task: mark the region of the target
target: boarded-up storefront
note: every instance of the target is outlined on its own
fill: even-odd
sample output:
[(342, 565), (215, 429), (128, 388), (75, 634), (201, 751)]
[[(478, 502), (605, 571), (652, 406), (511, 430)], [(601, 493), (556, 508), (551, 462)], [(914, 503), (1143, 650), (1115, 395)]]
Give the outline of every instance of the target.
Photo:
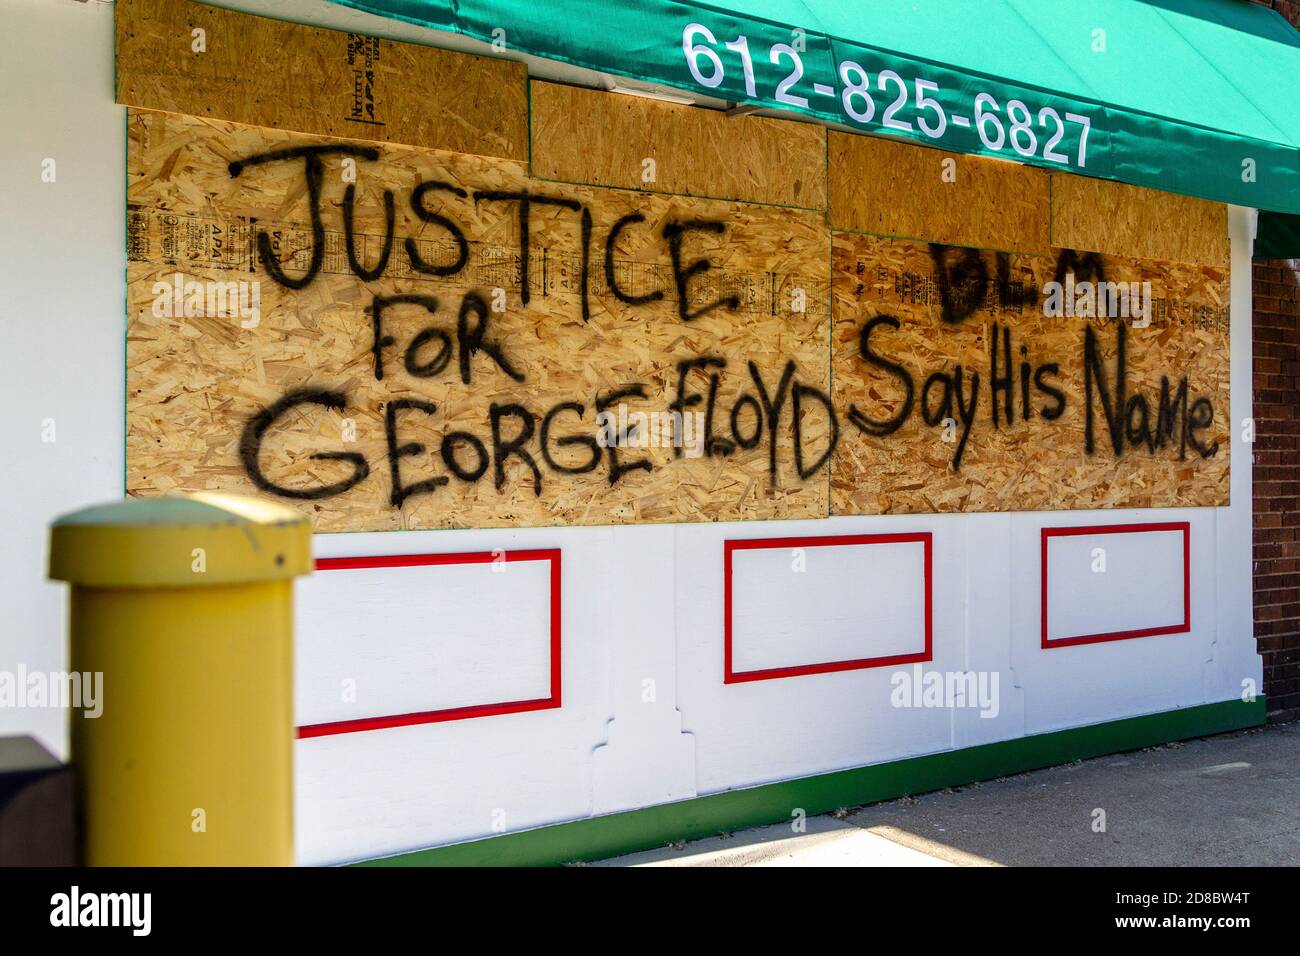
[(783, 818), (760, 785), (915, 757), (1197, 707), (1201, 727), (1244, 726), (1259, 715), (1237, 698), (1258, 670), (1229, 563), (1248, 559), (1248, 397), (1249, 339), (1238, 331), (1246, 201), (1116, 175), (1125, 127), (1099, 106), (977, 101), (972, 117), (925, 97), (946, 74), (902, 74), (842, 59), (832, 118), (811, 85), (797, 116), (747, 115), (718, 56), (741, 47), (722, 26), (676, 25), (690, 74), (730, 109), (676, 103), (533, 76), (522, 62), (272, 21), (180, 0), (118, 0), (118, 101), (127, 108), (125, 488), (129, 495), (218, 490), (267, 496), (302, 509), (317, 530), (318, 572), (301, 586), (298, 637), (299, 854), (305, 862), (349, 860), (466, 841), (755, 786), (741, 819)]

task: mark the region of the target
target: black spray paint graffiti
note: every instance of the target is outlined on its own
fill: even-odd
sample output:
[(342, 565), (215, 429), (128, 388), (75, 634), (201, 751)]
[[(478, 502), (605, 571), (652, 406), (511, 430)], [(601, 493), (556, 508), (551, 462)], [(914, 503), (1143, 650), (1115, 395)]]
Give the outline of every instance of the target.
[[(594, 416), (628, 399), (649, 400), (644, 382), (535, 409), (520, 403), (490, 403), (485, 437), (466, 431), (444, 431), (437, 453), (448, 473), (407, 479), (402, 462), (428, 451), (420, 442), (402, 440), (401, 425), (417, 415), (437, 417), (435, 403), (410, 397), (386, 402), (384, 418), (391, 505), (397, 509), (414, 497), (431, 494), (455, 481), (473, 484), (489, 476), (498, 492), (507, 486), (507, 464), (516, 460), (536, 497), (542, 494), (546, 474), (585, 475), (603, 467), (611, 487), (630, 473), (655, 470), (650, 459), (631, 457), (623, 443), (601, 444), (585, 421), (588, 400)], [(763, 448), (770, 482), (805, 481), (826, 467), (841, 437), (839, 415), (826, 391), (800, 379), (796, 362), (789, 359), (774, 382), (752, 361), (745, 362), (740, 393), (727, 409), (718, 397), (729, 360), (719, 355), (702, 355), (678, 362), (675, 393), (666, 406), (675, 414), (704, 411), (703, 454), (720, 458)], [(930, 372), (918, 390), (913, 372), (889, 356), (878, 339), (901, 327), (897, 318), (880, 314), (861, 323), (858, 342), (859, 360), (902, 391), (904, 397), (890, 416), (878, 419), (852, 402), (845, 417), (866, 436), (887, 437), (902, 428), (917, 408), (926, 426), (961, 424), (951, 467), (958, 471), (985, 393), (994, 430), (1037, 416), (1052, 422), (1065, 414), (1067, 396), (1058, 386), (1059, 362), (1033, 362), (1021, 343), (1014, 363), (1010, 328), (994, 322), (987, 377), (961, 366)], [(436, 296), (416, 293), (372, 297), (369, 311), (373, 376), (380, 382), (397, 356), (408, 375), (421, 380), (454, 373), (470, 389), (486, 375), (503, 375), (523, 385), (529, 373), (510, 358), (506, 345), (491, 334), (491, 311), (483, 294), (470, 290), (454, 307), (455, 325), (437, 324), (442, 304)], [(1165, 376), (1154, 411), (1145, 396), (1127, 394), (1126, 329), (1120, 324), (1114, 371), (1106, 369), (1091, 326), (1084, 330), (1086, 451), (1093, 455), (1096, 409), (1103, 415), (1115, 457), (1136, 446), (1153, 452), (1174, 441), (1182, 459), (1189, 444), (1204, 458), (1217, 451), (1198, 437), (1213, 421), (1213, 406), (1204, 396), (1191, 401), (1186, 376), (1173, 389)], [(452, 183), (425, 180), (412, 189), (408, 202), (416, 218), (445, 232), (455, 255), (446, 263), (427, 262), (412, 236), (402, 246), (413, 271), (438, 278), (458, 276), (470, 262), (470, 241), (454, 214), (454, 203), (512, 203), (518, 216), (518, 272), (523, 305), (529, 302), (531, 212), (541, 206), (573, 213), (581, 240), (579, 288), (582, 320), (589, 320), (594, 233), (592, 211), (577, 200), (527, 191), (468, 191)], [(258, 489), (287, 498), (314, 500), (340, 495), (368, 479), (372, 467), (359, 452), (317, 451), (311, 459), (347, 464), (350, 473), (337, 481), (306, 488), (282, 486), (268, 477), (261, 462), (266, 435), (304, 405), (347, 413), (349, 396), (338, 390), (304, 389), (291, 392), (247, 421), (240, 442), (241, 463)], [(994, 298), (1004, 307), (1033, 307), (1038, 295), (1010, 279), (1010, 257), (996, 253), (992, 269), (981, 251), (933, 245), (931, 250), (942, 321), (959, 325)], [(379, 151), (369, 147), (335, 145), (292, 148), (231, 162), (232, 177), (268, 163), (301, 161), (310, 210), (311, 244), (304, 268), (292, 276), (277, 257), (275, 237), (260, 229), (255, 237), (259, 261), (272, 280), (293, 291), (307, 288), (321, 272), (327, 242), (322, 210), (323, 159), (330, 156), (377, 160)], [(740, 301), (732, 294), (695, 302), (692, 284), (715, 266), (708, 258), (687, 255), (692, 236), (726, 236), (727, 223), (711, 219), (670, 220), (659, 228), (672, 273), (678, 319), (687, 323), (718, 310), (735, 311)], [(341, 211), (348, 268), (360, 281), (374, 281), (385, 274), (396, 239), (395, 195), (383, 192), (385, 234), (372, 264), (362, 263), (355, 235), (355, 185), (346, 186)], [(605, 285), (619, 302), (633, 309), (665, 299), (664, 289), (632, 294), (619, 286), (614, 248), (622, 232), (647, 221), (634, 212), (612, 223), (596, 260), (603, 266)], [(422, 310), (433, 321), (402, 344), (386, 321), (398, 309)], [(1058, 278), (1070, 270), (1101, 277), (1101, 258), (1066, 252), (1057, 265)], [(807, 409), (825, 417), (827, 437), (810, 448), (803, 418)], [(788, 439), (795, 475), (779, 475), (779, 448)]]
[[(1189, 379), (1182, 375), (1171, 393), (1170, 376), (1162, 375), (1154, 422), (1149, 399), (1139, 394), (1128, 395), (1127, 324), (1120, 322), (1115, 325), (1116, 355), (1113, 377), (1105, 368), (1094, 327), (1085, 324), (1082, 357), (1084, 375), (1085, 452), (1090, 456), (1096, 453), (1094, 431), (1097, 412), (1104, 414), (1113, 454), (1118, 458), (1130, 447), (1145, 447), (1150, 454), (1170, 443), (1178, 445), (1178, 459), (1184, 460), (1189, 444), (1203, 459), (1215, 456), (1219, 443), (1206, 443), (1199, 435), (1214, 423), (1213, 403), (1202, 395), (1189, 403)], [(942, 321), (951, 324), (962, 324), (978, 310), (995, 308), (1012, 312), (1039, 306), (1038, 291), (1011, 280), (1010, 255), (995, 252), (995, 274), (991, 278), (985, 254), (978, 250), (931, 244), (930, 249)], [(1028, 345), (1018, 344), (1018, 362), (1013, 361), (1011, 328), (994, 321), (991, 326), (987, 387), (990, 421), (995, 430), (1014, 426), (1018, 404), (1021, 422), (1029, 422), (1036, 414), (1049, 422), (1059, 419), (1066, 411), (1067, 395), (1053, 382), (1060, 374), (1060, 362), (1032, 362)], [(947, 422), (960, 429), (952, 459), (952, 469), (959, 471), (980, 401), (980, 372), (971, 370), (968, 391), (964, 384), (965, 371), (959, 363), (950, 371), (934, 371), (925, 380), (919, 395), (922, 419), (932, 427)], [(871, 335), (878, 327), (899, 328), (897, 319), (881, 315), (862, 325), (859, 347), (862, 360), (894, 377), (905, 395), (897, 411), (889, 419), (873, 420), (851, 405), (849, 421), (866, 434), (881, 436), (895, 433), (910, 416), (916, 396), (913, 376), (907, 368), (872, 349)], [(1053, 280), (1059, 284), (1072, 274), (1077, 282), (1105, 283), (1104, 259), (1098, 254), (1065, 249), (1058, 256)]]
[[(426, 197), (429, 192), (444, 192), (472, 202), (516, 204), (518, 216), (518, 257), (522, 305), (530, 304), (531, 214), (535, 206), (549, 206), (568, 210), (578, 215), (582, 239), (580, 291), (584, 321), (590, 317), (590, 275), (592, 227), (591, 211), (575, 200), (525, 191), (467, 191), (449, 183), (425, 180), (415, 187), (410, 198), (412, 212), (422, 221), (444, 229), (460, 251), (457, 259), (447, 266), (424, 263), (414, 238), (405, 237), (404, 246), (413, 269), (427, 275), (446, 278), (459, 274), (468, 263), (468, 242), (464, 230), (453, 218), (428, 209)], [(308, 287), (321, 271), (326, 245), (322, 209), (323, 157), (335, 156), (377, 160), (379, 151), (370, 147), (332, 145), (288, 148), (232, 162), (228, 167), (232, 177), (238, 177), (248, 168), (276, 162), (303, 159), (312, 237), (309, 262), (302, 275), (290, 277), (275, 254), (271, 235), (259, 230), (256, 240), (259, 260), (273, 281), (295, 291)], [(689, 291), (692, 279), (705, 275), (713, 266), (707, 258), (686, 259), (685, 240), (693, 233), (722, 235), (726, 224), (715, 220), (692, 219), (667, 221), (660, 230), (672, 264), (679, 317), (688, 322), (719, 308), (736, 309), (739, 303), (734, 296), (721, 296), (706, 304), (691, 306)], [(353, 228), (353, 190), (348, 189), (343, 203), (345, 240), (349, 251), (349, 266), (359, 279), (371, 281), (383, 274), (394, 239), (393, 193), (385, 190), (386, 229), (381, 257), (375, 266), (367, 268), (355, 260), (356, 239)], [(605, 265), (612, 279), (614, 244), (622, 230), (631, 223), (645, 221), (643, 216), (621, 218), (606, 236)], [(635, 299), (623, 299), (627, 304), (642, 305), (663, 298), (661, 290)]]

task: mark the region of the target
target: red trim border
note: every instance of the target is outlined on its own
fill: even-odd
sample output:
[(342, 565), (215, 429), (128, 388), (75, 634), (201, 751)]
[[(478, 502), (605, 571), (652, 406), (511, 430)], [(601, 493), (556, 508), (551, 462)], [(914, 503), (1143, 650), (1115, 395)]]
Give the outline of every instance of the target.
[(561, 703), (561, 549), (525, 550), (316, 559), (316, 571), (370, 569), (491, 563), (499, 559), (509, 562), (550, 561), (550, 689), (548, 698), (530, 700), (500, 702), (402, 714), (353, 719), (307, 725), (297, 728), (296, 737), (301, 739), (407, 726), (559, 708)]
[[(1187, 632), (1191, 631), (1190, 572), (1190, 522), (1174, 522), (1078, 526), (1068, 527), (1042, 528), (1040, 562), (1041, 649), (1047, 649)], [(1102, 534), (1120, 534), (1181, 531), (1183, 538), (1183, 621), (1177, 624), (1084, 635), (1065, 638), (1049, 639), (1048, 606), (1048, 543), (1050, 538)]]
[[(933, 536), (931, 532), (846, 535), (728, 540), (724, 540), (724, 684), (730, 684), (921, 662), (932, 660), (933, 634), (932, 568), (933, 560)], [(733, 553), (744, 550), (844, 546), (917, 542), (924, 544), (924, 650), (915, 653), (736, 672), (733, 668)]]

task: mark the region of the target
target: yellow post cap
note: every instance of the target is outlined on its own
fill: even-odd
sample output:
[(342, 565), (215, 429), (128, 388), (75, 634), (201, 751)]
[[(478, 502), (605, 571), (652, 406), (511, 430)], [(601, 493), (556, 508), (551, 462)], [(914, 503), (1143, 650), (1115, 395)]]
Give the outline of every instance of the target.
[(310, 524), (304, 514), (281, 504), (233, 494), (202, 492), (182, 496), (136, 497), (77, 511), (56, 519), (51, 530), (49, 578), (89, 587), (114, 588), (199, 587), (281, 579), (309, 573), (312, 569)]

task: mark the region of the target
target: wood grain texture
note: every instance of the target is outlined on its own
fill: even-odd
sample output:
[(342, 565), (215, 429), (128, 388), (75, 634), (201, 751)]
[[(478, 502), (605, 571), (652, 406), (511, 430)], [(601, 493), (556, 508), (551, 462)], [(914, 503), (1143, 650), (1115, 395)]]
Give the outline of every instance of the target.
[[(118, 0), (116, 11), (117, 55), (117, 101), (124, 105), (229, 120), (266, 127), (403, 144), (526, 161), (528, 112), (526, 66), (518, 63), (273, 20), (185, 0)], [(194, 30), (203, 30), (204, 52), (196, 52)]]
[[(371, 474), (342, 494), (298, 502), (322, 531), (819, 517), (828, 513), (826, 472), (801, 480), (794, 459), (793, 402), (785, 399), (774, 435), (754, 432), (759, 401), (749, 362), (772, 397), (789, 362), (797, 383), (829, 390), (829, 234), (822, 215), (812, 212), (538, 182), (515, 162), (397, 146), (378, 147), (378, 159), (356, 159), (356, 243), (361, 263), (373, 267), (385, 246), (384, 189), (395, 193), (395, 241), (383, 276), (363, 282), (348, 265), (340, 208), (345, 188), (340, 157), (324, 157), (321, 204), (325, 243), (320, 273), (298, 291), (271, 280), (253, 247), (256, 233), (272, 237), (272, 255), (293, 278), (308, 269), (313, 243), (303, 159), (273, 161), (231, 174), (230, 162), (275, 150), (341, 142), (219, 121), (132, 110), (129, 119), (129, 247), (127, 484), (130, 494), (207, 489), (256, 491), (240, 453), (241, 434), (255, 416), (289, 392), (311, 388), (343, 392), (344, 408), (298, 405), (267, 431), (257, 460), (270, 481), (299, 492), (342, 481), (354, 472), (351, 463), (311, 457), (318, 452), (362, 455)], [(711, 429), (725, 438), (737, 403), (741, 433), (755, 445), (696, 457), (664, 447), (618, 449), (620, 464), (647, 459), (653, 470), (631, 470), (614, 481), (611, 449), (598, 449), (592, 470), (577, 475), (545, 462), (545, 453), (570, 470), (592, 462), (593, 441), (596, 399), (631, 385), (643, 386), (645, 398), (627, 398), (628, 412), (667, 412), (679, 394), (679, 362), (715, 356), (726, 368), (695, 370), (685, 378), (691, 413), (705, 413), (712, 370), (718, 375)], [(183, 281), (257, 281), (261, 322), (248, 329), (231, 314), (168, 314), (158, 296), (179, 274)], [(682, 268), (707, 257), (712, 267), (690, 276), (687, 299), (692, 310), (733, 295), (735, 303), (683, 322), (664, 226), (703, 219), (720, 222), (721, 233), (691, 232), (682, 239)], [(428, 180), (466, 191), (464, 198), (444, 189), (424, 196), (424, 208), (457, 223), (467, 238), (468, 261), (456, 274), (439, 277), (414, 272), (402, 241), (410, 236), (428, 263), (452, 268), (459, 252), (449, 230), (412, 213), (410, 190)], [(451, 481), (394, 507), (386, 424), (387, 403), (402, 399), (435, 403), (434, 414), (407, 408), (398, 415), (395, 446), (419, 442), (421, 451), (397, 456), (403, 484), (444, 476)], [(505, 308), (489, 314), (484, 345), (467, 354), (468, 384), (459, 370), (458, 311), (471, 291)], [(493, 456), (491, 406), (521, 405), (526, 411), (498, 422), (503, 443), (531, 426), (523, 446), (540, 469), (541, 492), (520, 455)], [(382, 381), (375, 375), (373, 297), (417, 293), (437, 297), (435, 314), (413, 303), (391, 307), (383, 315)], [(528, 305), (523, 304), (519, 204), (475, 196), (481, 191), (525, 191), (534, 194), (529, 233)], [(831, 425), (823, 408), (804, 397), (800, 438), (811, 459), (828, 444)], [(573, 201), (592, 215), (589, 319), (582, 316), (582, 231), (579, 211), (540, 203), (538, 196)], [(619, 301), (605, 282), (605, 242), (615, 221), (633, 213), (645, 217), (624, 227), (614, 246), (615, 281), (626, 295), (662, 297), (638, 306)], [(442, 454), (444, 438), (457, 430), (474, 437), (455, 440), (452, 451), (464, 472), (477, 468), (476, 440), (492, 459), (473, 481), (454, 476)], [(442, 355), (438, 332), (403, 362), (414, 336), (427, 327), (442, 331), (451, 350), (441, 371), (423, 375)], [(556, 416), (543, 453), (542, 418), (561, 401), (582, 404)], [(492, 345), (524, 381), (514, 380), (486, 346)]]
[[(1048, 178), (1042, 170), (1005, 161), (926, 148), (886, 139), (832, 131), (828, 132), (830, 217), (833, 229), (1008, 251), (1041, 252), (1048, 248)], [(945, 181), (945, 160), (956, 164), (948, 167), (955, 179)]]
[[(995, 254), (973, 250), (943, 250), (945, 268), (966, 278), (949, 289), (953, 321), (946, 321), (933, 250), (927, 244), (837, 232), (833, 238), (833, 397), (845, 426), (831, 469), (833, 514), (999, 511), (1227, 505), (1229, 498), (1229, 348), (1227, 273), (1213, 267), (1115, 257), (1087, 258), (1069, 268), (1083, 281), (1090, 267), (1102, 267), (1108, 282), (1151, 282), (1153, 309), (1147, 328), (1122, 319), (1045, 316), (1042, 289), (1056, 278), (1062, 249), (1045, 256), (1007, 256), (1003, 293)], [(1205, 457), (1183, 439), (1188, 411), (1180, 407), (1169, 436), (1153, 447), (1143, 438), (1143, 416), (1155, 439), (1164, 376), (1173, 406), (1185, 375), (1189, 408), (1202, 398), (1212, 405), (1213, 422), (1193, 430), (1193, 437), (1213, 455)], [(1093, 329), (1101, 374), (1125, 434), (1116, 453), (1097, 388), (1092, 395), (1094, 452), (1086, 451), (1085, 329)], [(999, 393), (999, 420), (995, 426), (991, 391), (994, 324), (1010, 331), (1009, 353), (999, 350), (999, 374), (1009, 387)], [(1126, 374), (1123, 400), (1118, 400), (1117, 352), (1121, 326), (1125, 326)], [(1039, 384), (1039, 369), (1049, 365), (1041, 381), (1064, 395), (1064, 410), (1052, 421), (1043, 415), (1058, 404)], [(865, 359), (861, 339), (864, 324), (884, 316), (899, 324), (878, 324), (869, 336), (868, 349), (878, 360)], [(878, 426), (870, 433), (851, 423), (853, 409)], [(956, 378), (968, 415), (957, 406)], [(1030, 378), (1021, 380), (1021, 361), (1030, 364)], [(1012, 401), (1011, 422), (1006, 419), (1005, 401)], [(910, 394), (900, 368), (911, 378)]]
[(1227, 207), (1221, 203), (1157, 191), (1122, 183), (1065, 174), (1051, 174), (1051, 238), (1053, 245), (1092, 250), (1113, 255), (1171, 260), (1226, 269), (1229, 261), (1229, 245)]
[[(826, 130), (819, 125), (758, 116), (727, 116), (719, 111), (657, 101), (648, 98), (535, 81), (532, 85), (532, 172), (541, 178), (630, 189), (820, 209), (826, 206)], [(648, 182), (643, 175), (645, 159), (654, 160), (654, 180)]]

